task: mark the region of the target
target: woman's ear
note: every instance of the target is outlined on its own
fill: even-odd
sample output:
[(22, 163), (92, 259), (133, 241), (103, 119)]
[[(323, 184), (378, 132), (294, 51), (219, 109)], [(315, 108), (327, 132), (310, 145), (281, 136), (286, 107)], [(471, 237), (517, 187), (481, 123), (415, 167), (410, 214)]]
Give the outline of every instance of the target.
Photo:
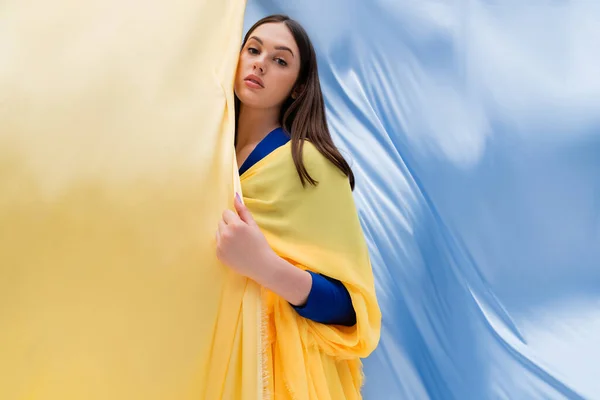
[(299, 85), (293, 89), (291, 96), (294, 101), (304, 90), (304, 85)]

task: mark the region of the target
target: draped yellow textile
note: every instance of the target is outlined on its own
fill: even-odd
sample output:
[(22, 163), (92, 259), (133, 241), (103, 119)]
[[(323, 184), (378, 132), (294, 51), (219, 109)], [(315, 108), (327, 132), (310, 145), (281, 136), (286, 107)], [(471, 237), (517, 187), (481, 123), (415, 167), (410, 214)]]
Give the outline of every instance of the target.
[(0, 7), (0, 400), (42, 399), (47, 400), (112, 400), (259, 399), (262, 389), (259, 345), (260, 293), (256, 285), (234, 275), (216, 261), (214, 234), (223, 209), (232, 205), (236, 175), (233, 148), (232, 84), (240, 45), (245, 2), (241, 0), (189, 0), (163, 1), (109, 0), (96, 1), (76, 0), (34, 1), (6, 0)]
[(326, 400), (359, 399), (362, 377), (360, 357), (366, 357), (376, 346), (379, 340), (381, 317), (375, 294), (374, 281), (366, 245), (348, 179), (310, 144), (306, 142), (303, 156), (307, 170), (319, 183), (316, 187), (308, 185), (303, 188), (297, 174), (291, 154), (290, 143), (277, 149), (257, 163), (241, 176), (244, 201), (276, 253), (298, 267), (327, 275), (343, 282), (349, 290), (357, 316), (357, 325), (353, 327), (327, 326), (300, 317), (287, 302), (271, 293), (264, 293), (265, 316), (268, 329), (265, 333), (269, 340), (264, 343), (265, 359), (265, 389), (268, 397), (278, 400), (292, 399), (303, 400)]

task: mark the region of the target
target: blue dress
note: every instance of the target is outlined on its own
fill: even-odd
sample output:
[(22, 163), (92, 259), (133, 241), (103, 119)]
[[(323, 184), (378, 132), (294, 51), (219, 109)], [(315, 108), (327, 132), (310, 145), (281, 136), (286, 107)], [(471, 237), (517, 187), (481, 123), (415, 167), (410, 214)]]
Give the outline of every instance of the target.
[[(319, 274), (308, 271), (311, 275), (312, 279), (312, 287), (305, 304), (301, 306), (294, 306), (295, 310), (303, 317), (320, 323), (327, 324), (348, 326), (352, 326), (356, 324), (356, 316), (350, 295), (343, 283), (335, 279)], [(279, 147), (285, 145), (290, 139), (287, 133), (281, 128), (277, 128), (269, 133), (254, 149), (239, 169), (240, 176), (255, 164)]]

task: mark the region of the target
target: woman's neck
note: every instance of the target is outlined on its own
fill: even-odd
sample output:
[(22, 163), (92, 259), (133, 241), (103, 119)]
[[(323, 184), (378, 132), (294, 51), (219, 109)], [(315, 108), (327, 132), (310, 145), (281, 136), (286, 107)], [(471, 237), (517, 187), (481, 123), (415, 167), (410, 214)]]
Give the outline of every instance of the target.
[(271, 109), (263, 109), (251, 108), (240, 104), (240, 109), (237, 124), (237, 148), (242, 148), (248, 145), (257, 144), (273, 130), (280, 126), (279, 121), (279, 110), (275, 108)]

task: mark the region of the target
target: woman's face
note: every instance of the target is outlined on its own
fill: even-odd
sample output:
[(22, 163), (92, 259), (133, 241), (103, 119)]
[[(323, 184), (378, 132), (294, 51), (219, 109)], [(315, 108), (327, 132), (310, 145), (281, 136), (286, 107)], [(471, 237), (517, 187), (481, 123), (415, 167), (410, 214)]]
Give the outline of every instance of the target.
[(241, 52), (238, 64), (234, 87), (235, 93), (243, 105), (255, 108), (269, 108), (280, 107), (291, 94), (299, 74), (300, 66), (300, 57), (297, 45), (291, 33), (284, 23), (267, 23), (260, 26), (253, 31)]

